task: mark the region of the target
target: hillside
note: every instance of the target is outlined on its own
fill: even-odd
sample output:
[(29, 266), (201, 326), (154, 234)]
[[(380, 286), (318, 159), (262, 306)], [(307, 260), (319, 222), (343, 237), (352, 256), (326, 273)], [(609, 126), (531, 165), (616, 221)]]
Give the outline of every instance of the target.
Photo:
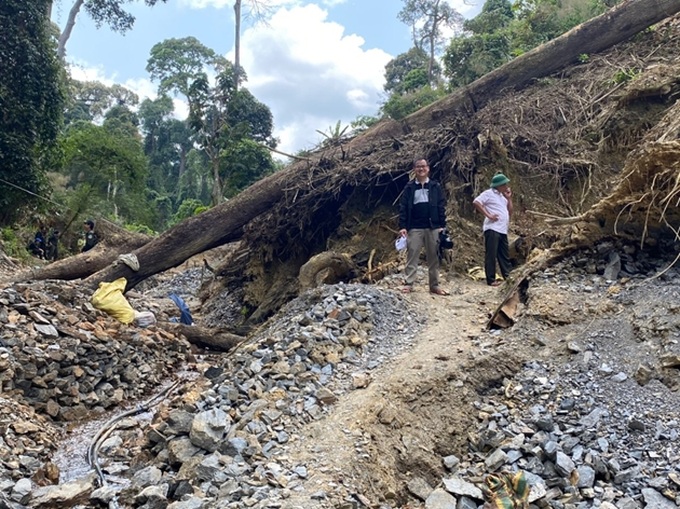
[[(660, 509), (680, 506), (679, 433), (680, 301), (678, 179), (680, 119), (677, 106), (680, 28), (673, 18), (600, 55), (584, 55), (581, 61), (524, 89), (507, 92), (467, 116), (442, 114), (434, 127), (378, 138), (358, 138), (303, 164), (294, 182), (280, 181), (282, 198), (246, 226), (241, 242), (204, 253), (171, 270), (144, 279), (126, 296), (137, 310), (153, 310), (160, 323), (145, 329), (123, 325), (90, 306), (91, 281), (25, 280), (11, 260), (2, 259), (3, 283), (0, 293), (0, 507), (288, 508), (476, 508), (484, 502), (480, 489), (488, 473), (520, 469), (527, 473), (534, 507)], [(397, 291), (402, 261), (392, 247), (396, 228), (394, 203), (406, 180), (410, 160), (424, 154), (448, 193), (449, 226), (457, 240), (452, 261), (441, 270), (450, 297), (435, 297), (424, 291), (424, 274), (408, 297)], [(466, 275), (482, 261), (479, 218), (472, 213), (471, 199), (498, 169), (511, 176), (517, 209), (511, 228), (531, 250), (504, 287), (492, 289)], [(198, 349), (165, 325), (180, 313), (167, 296), (173, 291), (187, 299), (197, 323), (208, 326), (246, 325), (254, 329), (239, 347), (225, 354)], [(359, 274), (303, 291), (298, 279), (301, 267), (319, 253), (345, 253)], [(512, 328), (488, 330), (489, 317), (515, 289), (520, 302)], [(88, 451), (100, 460), (97, 473), (83, 460)]]

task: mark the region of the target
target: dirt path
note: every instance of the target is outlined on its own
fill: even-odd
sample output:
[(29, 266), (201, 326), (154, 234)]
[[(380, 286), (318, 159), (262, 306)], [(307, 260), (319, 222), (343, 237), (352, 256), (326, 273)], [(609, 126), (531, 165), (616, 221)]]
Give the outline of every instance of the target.
[[(441, 458), (450, 454), (460, 453), (467, 439), (467, 430), (475, 418), (466, 408), (477, 393), (471, 389), (477, 377), (489, 378), (483, 371), (495, 369), (493, 360), (484, 368), (485, 362), (480, 360), (493, 351), (500, 337), (485, 328), (490, 313), (496, 306), (502, 294), (500, 290), (466, 278), (456, 278), (444, 285), (452, 292), (448, 297), (433, 296), (422, 287), (404, 297), (417, 305), (428, 318), (424, 329), (418, 336), (412, 348), (394, 358), (371, 374), (372, 381), (367, 387), (350, 392), (334, 404), (328, 416), (307, 426), (303, 434), (290, 444), (290, 459), (306, 466), (310, 473), (307, 494), (291, 498), (285, 507), (310, 507), (309, 490), (330, 493), (344, 487), (349, 496), (374, 504), (380, 499), (391, 501), (410, 478), (418, 477), (435, 484), (441, 479)], [(507, 358), (510, 364), (521, 365), (520, 356)], [(467, 367), (476, 364), (475, 374), (471, 377)], [(372, 487), (366, 493), (360, 493), (361, 487)], [(317, 507), (326, 507), (322, 499)]]

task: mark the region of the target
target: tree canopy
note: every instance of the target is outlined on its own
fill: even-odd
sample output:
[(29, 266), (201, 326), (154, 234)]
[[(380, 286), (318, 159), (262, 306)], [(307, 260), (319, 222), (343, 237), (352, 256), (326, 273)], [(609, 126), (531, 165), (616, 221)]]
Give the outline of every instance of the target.
[(45, 189), (44, 182), (46, 167), (51, 159), (49, 152), (53, 148), (60, 127), (63, 101), (63, 72), (56, 57), (54, 41), (50, 35), (50, 26), (47, 17), (48, 0), (4, 0), (0, 4), (0, 24), (3, 28), (0, 32), (0, 177), (3, 181), (0, 185), (0, 219), (8, 221), (17, 216), (25, 205), (31, 201), (24, 192), (6, 183), (22, 186), (33, 193), (40, 194)]

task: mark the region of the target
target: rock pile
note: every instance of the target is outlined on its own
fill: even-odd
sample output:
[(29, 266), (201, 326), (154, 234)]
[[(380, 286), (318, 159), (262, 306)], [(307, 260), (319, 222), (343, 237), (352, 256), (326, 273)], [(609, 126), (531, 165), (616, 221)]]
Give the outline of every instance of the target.
[[(156, 424), (146, 437), (153, 459), (153, 474), (162, 487), (160, 497), (173, 508), (198, 507), (279, 507), (292, 490), (301, 490), (308, 473), (306, 465), (288, 464), (285, 458), (289, 443), (301, 425), (324, 415), (342, 393), (366, 384), (372, 370), (403, 349), (408, 347), (423, 324), (417, 314), (400, 295), (364, 285), (337, 285), (311, 290), (286, 306), (268, 329), (260, 333), (234, 356), (209, 367), (204, 375), (213, 381), (193, 405), (172, 410), (164, 421)], [(130, 487), (121, 491), (120, 500), (132, 505), (147, 481), (138, 482), (136, 473)]]
[[(142, 329), (125, 326), (93, 308), (88, 298), (73, 286), (67, 288), (65, 282), (22, 285), (4, 289), (0, 294), (0, 322), (2, 326), (0, 340), (0, 372), (1, 392), (27, 403), (40, 413), (44, 413), (56, 420), (71, 421), (81, 420), (91, 412), (100, 413), (125, 401), (136, 400), (162, 384), (186, 359), (188, 344), (162, 329)], [(80, 302), (80, 307), (72, 307), (71, 302)]]
[(58, 482), (60, 472), (49, 460), (63, 432), (59, 422), (78, 422), (138, 399), (159, 387), (175, 374), (178, 368), (186, 363), (190, 345), (185, 341), (157, 328), (142, 329), (125, 326), (93, 308), (89, 303), (89, 297), (74, 284), (62, 282), (35, 282), (10, 286), (0, 291), (0, 428), (0, 493), (10, 493), (15, 501), (25, 500), (33, 486)]
[[(480, 348), (475, 358), (532, 343), (538, 356), (498, 384), (480, 392), (468, 412), (475, 412), (479, 424), (468, 431), (468, 450), (441, 458), (441, 471), (424, 478), (403, 471), (403, 492), (384, 495), (381, 508), (404, 507), (434, 509), (478, 509), (484, 502), (480, 488), (488, 473), (523, 470), (531, 485), (531, 507), (565, 509), (666, 509), (680, 505), (680, 398), (674, 389), (680, 334), (680, 289), (680, 274), (673, 268), (653, 283), (642, 278), (667, 262), (632, 257), (625, 262), (637, 264), (638, 274), (626, 269), (627, 285), (614, 285), (605, 273), (610, 251), (581, 253), (533, 278), (522, 320), (510, 330), (485, 332), (472, 340)], [(69, 485), (70, 506), (159, 509), (328, 508), (355, 509), (372, 505), (349, 478), (320, 485), (314, 481), (328, 472), (322, 462), (300, 463), (292, 453), (300, 444), (303, 425), (326, 416), (335, 402), (350, 390), (367, 386), (376, 368), (387, 367), (391, 357), (408, 349), (425, 323), (416, 309), (397, 292), (367, 285), (334, 285), (311, 290), (288, 304), (268, 325), (232, 354), (204, 358), (201, 378), (173, 400), (150, 425), (141, 416), (124, 419), (100, 447), (105, 485), (97, 487), (90, 477)], [(49, 480), (48, 454), (34, 454), (33, 450), (49, 447), (51, 437), (37, 436), (33, 428), (2, 421), (10, 433), (5, 440), (0, 475), (0, 504), (15, 509), (25, 506), (47, 507), (64, 498), (65, 485), (36, 489), (38, 469)], [(32, 295), (34, 285), (2, 292), (8, 316), (1, 322), (22, 325), (3, 330), (3, 338), (17, 336), (30, 338), (1, 350), (7, 360), (35, 349), (39, 359), (53, 341), (75, 338), (61, 324), (58, 295), (45, 302)], [(145, 350), (140, 334), (155, 334), (154, 341), (167, 341), (159, 331), (118, 328), (86, 306), (76, 310), (83, 343), (101, 346), (96, 333), (80, 323), (101, 323), (101, 331), (115, 330), (116, 342), (123, 336)], [(137, 370), (145, 362), (164, 374), (178, 364), (171, 349), (165, 362), (146, 352), (143, 359), (132, 357)], [(32, 311), (49, 318), (59, 337), (40, 342)], [(347, 430), (362, 461), (371, 459), (370, 437)], [(3, 386), (26, 398), (12, 376)], [(549, 294), (556, 294), (561, 309), (548, 311)], [(582, 260), (585, 255), (598, 258), (593, 273)], [(45, 414), (48, 406), (35, 399), (30, 401)], [(45, 363), (36, 362), (36, 377)], [(117, 383), (127, 383), (118, 371)], [(135, 355), (126, 349), (116, 355)], [(39, 416), (23, 415), (24, 422)], [(7, 410), (20, 417), (19, 409)]]

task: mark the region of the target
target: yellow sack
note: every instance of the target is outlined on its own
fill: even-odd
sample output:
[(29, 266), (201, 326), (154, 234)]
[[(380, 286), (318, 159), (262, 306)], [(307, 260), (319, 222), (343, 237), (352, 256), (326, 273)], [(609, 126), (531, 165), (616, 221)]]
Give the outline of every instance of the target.
[(129, 324), (133, 322), (135, 317), (135, 312), (124, 296), (123, 293), (127, 283), (126, 279), (123, 277), (111, 282), (102, 282), (91, 298), (91, 302), (94, 307), (103, 311), (125, 324)]

